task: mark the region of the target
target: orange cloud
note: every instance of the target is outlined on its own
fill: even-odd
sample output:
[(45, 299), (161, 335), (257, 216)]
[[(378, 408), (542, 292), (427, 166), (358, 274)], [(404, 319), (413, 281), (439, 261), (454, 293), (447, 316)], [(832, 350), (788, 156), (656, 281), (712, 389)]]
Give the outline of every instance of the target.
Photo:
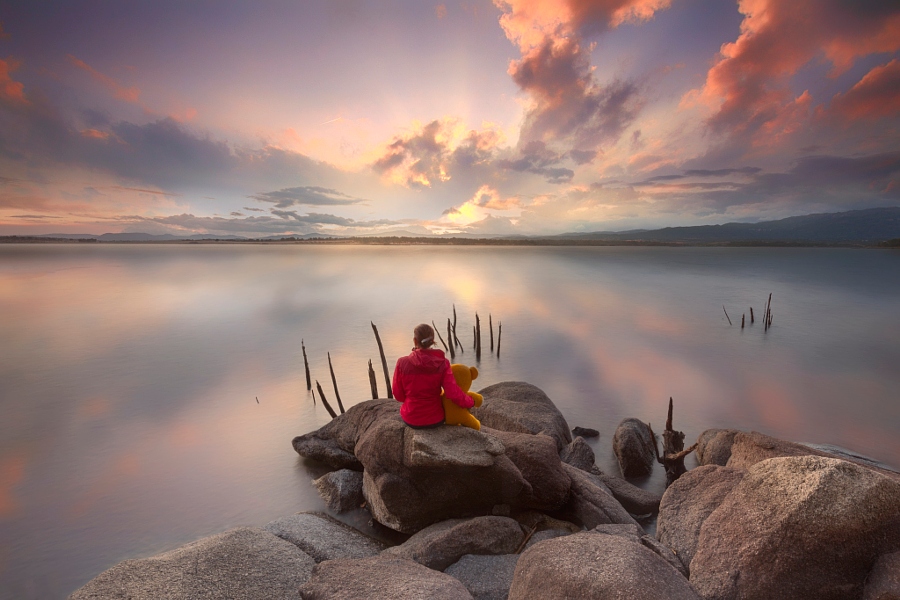
[(18, 456), (11, 456), (4, 459), (0, 464), (0, 519), (8, 517), (12, 515), (18, 510), (19, 506), (13, 495), (13, 489), (24, 479), (25, 461), (24, 457)]
[[(745, 15), (738, 40), (722, 45), (719, 61), (708, 71), (705, 84), (699, 94), (715, 111), (709, 122), (713, 129), (723, 132), (750, 131), (778, 118), (781, 111), (792, 102), (787, 83), (789, 78), (816, 57), (823, 55), (833, 66), (832, 74), (837, 75), (849, 68), (855, 59), (876, 52), (892, 52), (900, 49), (900, 15), (890, 3), (868, 3), (860, 5), (834, 0), (796, 0), (789, 2), (777, 0), (740, 0), (738, 8)], [(696, 96), (690, 92), (685, 99)]]
[(101, 73), (73, 55), (69, 54), (66, 59), (76, 67), (85, 71), (95, 80), (110, 90), (115, 98), (128, 102), (137, 103), (140, 95), (140, 91), (136, 86), (128, 87), (123, 87), (116, 81), (108, 76)]
[(833, 100), (833, 106), (836, 111), (843, 116), (850, 119), (873, 119), (900, 114), (900, 61), (895, 59), (884, 65), (875, 67), (868, 73), (852, 88), (845, 95), (837, 94)]
[(10, 73), (14, 71), (18, 68), (20, 63), (11, 59), (4, 60), (0, 58), (0, 100), (4, 100), (13, 104), (27, 105), (29, 103), (24, 94), (24, 85), (12, 79)]
[(435, 8), (435, 12), (438, 19), (444, 19), (447, 15), (447, 8), (445, 4), (438, 4)]

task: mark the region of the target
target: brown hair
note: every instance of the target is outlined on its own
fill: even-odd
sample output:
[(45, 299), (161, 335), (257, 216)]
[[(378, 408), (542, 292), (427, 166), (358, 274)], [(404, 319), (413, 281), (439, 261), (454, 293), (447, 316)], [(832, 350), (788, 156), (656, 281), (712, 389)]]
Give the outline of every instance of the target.
[(415, 327), (414, 332), (414, 338), (417, 345), (423, 348), (430, 348), (434, 343), (434, 330), (430, 325), (422, 323)]

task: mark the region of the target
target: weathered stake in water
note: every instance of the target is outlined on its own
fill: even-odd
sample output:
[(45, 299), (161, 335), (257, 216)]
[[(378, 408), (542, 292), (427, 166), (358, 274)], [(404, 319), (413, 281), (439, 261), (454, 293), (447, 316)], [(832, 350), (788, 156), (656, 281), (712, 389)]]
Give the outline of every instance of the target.
[(308, 392), (312, 390), (310, 373), (307, 355), (303, 339), (301, 339), (301, 345), (304, 362), (307, 388)]
[(371, 359), (368, 359), (368, 373), (372, 396), (372, 399), (377, 399), (378, 395), (376, 377), (375, 373)]
[(378, 346), (381, 359), (387, 392), (387, 398), (393, 399), (390, 379), (386, 360), (381, 339), (380, 338), (377, 328), (374, 324), (375, 323), (370, 321)]
[(321, 400), (323, 404), (333, 419), (337, 417), (337, 415), (328, 402), (325, 396), (321, 386), (316, 379), (316, 385)]
[(342, 415), (345, 411), (339, 393), (335, 375), (330, 356), (330, 351), (327, 354), (330, 373), (339, 409)]

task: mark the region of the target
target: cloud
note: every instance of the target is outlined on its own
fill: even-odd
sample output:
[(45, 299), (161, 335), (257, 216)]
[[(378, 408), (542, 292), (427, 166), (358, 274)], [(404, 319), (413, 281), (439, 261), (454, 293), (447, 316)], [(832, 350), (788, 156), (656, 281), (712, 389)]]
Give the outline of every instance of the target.
[[(569, 182), (574, 176), (574, 170), (557, 166), (565, 157), (548, 149), (545, 143), (539, 140), (535, 140), (526, 144), (521, 148), (519, 157), (514, 159), (500, 159), (495, 163), (499, 168), (521, 172), (528, 172), (544, 176), (549, 183), (562, 183)], [(584, 158), (587, 154), (593, 153), (587, 153), (580, 155)]]
[(297, 205), (311, 205), (315, 206), (334, 205), (349, 205), (365, 203), (365, 200), (353, 197), (333, 189), (316, 186), (300, 186), (256, 194), (249, 197), (260, 201), (273, 203), (279, 208), (286, 208)]
[(132, 103), (138, 103), (140, 91), (137, 87), (133, 86), (127, 88), (121, 85), (114, 79), (98, 71), (73, 55), (69, 54), (66, 58), (70, 64), (88, 73), (93, 80), (101, 84), (111, 92), (115, 98)]
[(11, 77), (11, 73), (19, 67), (20, 63), (11, 59), (4, 60), (0, 58), (0, 102), (16, 105), (25, 105), (29, 103), (24, 94), (24, 85), (20, 82), (15, 81)]
[(161, 217), (126, 217), (121, 220), (137, 224), (150, 223), (169, 227), (172, 232), (179, 233), (192, 232), (233, 234), (240, 235), (284, 235), (323, 232), (338, 234), (369, 228), (400, 224), (402, 222), (384, 219), (368, 221), (359, 221), (333, 215), (311, 213), (303, 216), (293, 211), (272, 210), (273, 216), (257, 216), (228, 218), (215, 216), (197, 216), (188, 213)]
[(888, 63), (874, 68), (870, 71), (846, 93), (836, 95), (832, 102), (833, 109), (839, 114), (849, 120), (864, 119), (877, 119), (900, 114), (900, 60), (894, 59)]
[(789, 110), (793, 99), (788, 85), (791, 77), (816, 57), (822, 56), (832, 64), (832, 76), (846, 71), (857, 58), (879, 52), (893, 52), (900, 48), (900, 14), (896, 9), (896, 3), (889, 0), (875, 0), (863, 3), (852, 3), (841, 0), (798, 0), (787, 2), (776, 0), (742, 0), (738, 9), (745, 15), (737, 41), (722, 45), (719, 59), (708, 72), (703, 88), (685, 98), (700, 98), (714, 108), (708, 122), (713, 131), (731, 135), (752, 134), (767, 123), (775, 121), (784, 110)]

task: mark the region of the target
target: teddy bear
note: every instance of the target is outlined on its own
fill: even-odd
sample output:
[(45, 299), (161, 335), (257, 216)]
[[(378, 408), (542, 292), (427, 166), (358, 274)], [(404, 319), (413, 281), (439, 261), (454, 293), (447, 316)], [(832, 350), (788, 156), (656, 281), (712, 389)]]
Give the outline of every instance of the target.
[[(446, 397), (442, 391), (441, 398), (445, 414), (445, 425), (462, 425), (480, 431), (480, 421), (471, 414), (468, 409), (462, 408)], [(481, 406), (483, 401), (483, 395), (469, 391), (473, 380), (477, 378), (478, 374), (477, 368), (459, 364), (451, 364), (451, 370), (458, 385), (474, 402), (475, 407)]]

